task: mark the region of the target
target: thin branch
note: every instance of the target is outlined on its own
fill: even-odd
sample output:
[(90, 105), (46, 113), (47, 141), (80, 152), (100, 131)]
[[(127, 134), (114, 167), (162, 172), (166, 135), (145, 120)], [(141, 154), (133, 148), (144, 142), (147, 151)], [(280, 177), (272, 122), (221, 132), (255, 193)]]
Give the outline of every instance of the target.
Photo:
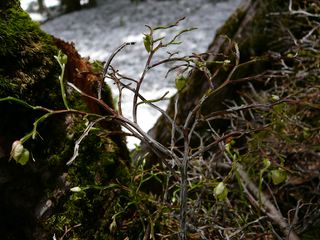
[(106, 76), (110, 65), (115, 56), (124, 48), (129, 45), (133, 45), (136, 43), (134, 42), (128, 42), (124, 43), (114, 50), (108, 59), (104, 66), (103, 74), (103, 78), (104, 80)]
[(298, 10), (293, 10), (292, 7), (292, 0), (289, 0), (289, 13), (292, 14), (300, 14), (311, 17), (320, 17), (320, 14), (313, 14), (306, 11), (300, 9)]
[[(152, 29), (155, 31), (158, 30), (163, 30), (171, 28), (178, 26), (181, 21), (185, 20), (186, 17), (182, 17), (175, 22), (165, 26), (160, 26)], [(151, 29), (151, 27), (147, 25), (146, 26)]]
[(300, 239), (293, 229), (292, 231), (290, 226), (286, 220), (282, 215), (280, 211), (278, 211), (274, 205), (263, 192), (260, 192), (258, 187), (253, 183), (247, 173), (239, 162), (236, 163), (237, 168), (237, 172), (238, 172), (241, 178), (243, 187), (247, 189), (251, 193), (252, 193), (255, 200), (255, 205), (259, 208), (259, 204), (256, 199), (259, 199), (259, 196), (261, 196), (261, 202), (263, 210), (267, 215), (270, 219), (271, 219), (280, 227), (282, 231), (288, 239), (293, 240), (298, 240)]
[(156, 50), (155, 49), (151, 49), (143, 71), (141, 76), (138, 82), (137, 83), (134, 93), (133, 102), (133, 112), (132, 114), (134, 122), (137, 123), (137, 107), (138, 107), (137, 103), (141, 86), (147, 73), (148, 72), (151, 61)]
[(177, 62), (185, 62), (189, 63), (194, 61), (193, 60), (194, 56), (192, 54), (191, 56), (177, 57), (173, 58), (169, 58), (162, 60), (159, 61), (149, 66), (149, 69), (153, 68), (166, 63), (172, 62), (176, 63)]
[(92, 122), (90, 122), (82, 134), (79, 138), (75, 143), (73, 156), (71, 158), (66, 164), (67, 165), (71, 165), (77, 157), (79, 155), (79, 151), (80, 145), (84, 138), (89, 134), (90, 130), (92, 130), (93, 126), (97, 123), (105, 119), (105, 117), (101, 117)]
[(67, 82), (67, 86), (68, 85), (71, 87), (83, 96), (84, 96), (96, 102), (106, 109), (109, 113), (113, 115), (114, 117), (118, 115), (118, 114), (114, 109), (109, 106), (101, 99), (99, 99), (84, 92), (75, 86), (73, 83)]
[(171, 142), (170, 147), (171, 151), (173, 151), (175, 147), (175, 139), (176, 127), (176, 123), (178, 111), (178, 107), (179, 95), (176, 95), (175, 97), (174, 110), (174, 114), (173, 121), (171, 123)]
[[(138, 92), (138, 97), (148, 105), (153, 108), (160, 112), (170, 123), (171, 124), (176, 124), (174, 120), (168, 115), (168, 113), (156, 105), (149, 101), (145, 98), (139, 93)], [(135, 93), (135, 89), (121, 82), (121, 85), (125, 88), (131, 91), (131, 92)], [(177, 127), (175, 128), (180, 130), (178, 130), (181, 134), (182, 132), (178, 126), (174, 126)]]
[(165, 97), (168, 95), (169, 91), (166, 92), (160, 97), (156, 99), (142, 100), (142, 101), (137, 103), (137, 105), (143, 104), (152, 103), (158, 102), (166, 99)]
[[(219, 143), (227, 139), (232, 137), (234, 139), (239, 138), (247, 134), (254, 132), (254, 130), (250, 131), (245, 131), (231, 132), (222, 136), (201, 149), (191, 155), (190, 158), (195, 158), (201, 155), (209, 150), (215, 146)], [(256, 131), (258, 131), (257, 129)]]
[[(63, 240), (66, 235), (71, 231), (76, 228), (80, 227), (82, 224), (77, 224), (69, 228), (65, 227), (65, 231), (61, 238), (59, 238), (59, 240)], [(54, 238), (55, 240), (55, 237)]]
[(190, 140), (188, 136), (189, 136), (187, 129), (183, 129), (184, 137), (184, 151), (182, 164), (180, 167), (181, 176), (180, 191), (180, 239), (182, 240), (186, 240), (187, 238), (187, 207), (188, 187), (187, 181), (188, 177), (188, 167)]
[(35, 106), (31, 105), (24, 101), (20, 99), (14, 97), (8, 96), (9, 97), (1, 98), (0, 97), (0, 102), (7, 102), (5, 101), (13, 102), (17, 103), (25, 107), (29, 108), (33, 110), (40, 110), (48, 112), (54, 111), (47, 108), (40, 106)]

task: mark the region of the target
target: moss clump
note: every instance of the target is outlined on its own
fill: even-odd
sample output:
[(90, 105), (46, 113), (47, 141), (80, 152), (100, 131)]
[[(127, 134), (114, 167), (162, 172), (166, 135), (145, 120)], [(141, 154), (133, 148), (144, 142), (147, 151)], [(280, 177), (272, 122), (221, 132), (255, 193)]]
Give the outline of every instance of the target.
[[(49, 94), (49, 89), (53, 90), (52, 87), (55, 87), (58, 91), (57, 84), (57, 73), (58, 67), (53, 57), (57, 52), (57, 48), (52, 44), (53, 42), (50, 36), (41, 31), (37, 23), (31, 21), (29, 15), (16, 6), (10, 9), (0, 10), (0, 15), (2, 19), (0, 22), (0, 59), (2, 63), (0, 69), (0, 96), (9, 95), (19, 97), (32, 103), (37, 99), (44, 102)], [(39, 99), (35, 94), (41, 94)], [(36, 92), (37, 88), (40, 91)]]
[[(114, 198), (116, 192), (113, 187), (109, 188), (114, 179), (121, 179), (122, 182), (126, 182), (126, 178), (129, 176), (126, 164), (119, 159), (119, 148), (108, 136), (108, 132), (99, 128), (92, 131), (80, 146), (79, 156), (67, 170), (65, 177), (68, 188), (79, 187), (84, 191), (76, 192), (67, 191), (57, 203), (54, 214), (45, 220), (45, 228), (52, 234), (56, 234), (56, 236), (62, 236), (66, 228), (71, 228), (74, 226), (79, 226), (68, 234), (69, 239), (98, 239), (102, 236), (110, 238), (112, 235), (108, 227), (111, 223), (112, 217), (115, 213), (116, 204), (118, 200)], [(79, 121), (74, 133), (75, 140), (83, 130), (82, 121)], [(55, 197), (51, 191), (50, 195), (51, 199)]]

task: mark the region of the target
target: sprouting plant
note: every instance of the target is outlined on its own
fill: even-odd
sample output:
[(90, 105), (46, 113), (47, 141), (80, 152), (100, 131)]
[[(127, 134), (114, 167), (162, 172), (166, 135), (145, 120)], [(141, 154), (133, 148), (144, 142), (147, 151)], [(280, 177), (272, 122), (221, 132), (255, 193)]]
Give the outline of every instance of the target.
[(262, 187), (263, 179), (263, 175), (269, 168), (271, 164), (269, 159), (265, 158), (263, 160), (263, 167), (260, 171), (259, 176), (259, 203), (261, 207), (261, 199)]
[(61, 69), (61, 73), (59, 77), (59, 79), (61, 90), (61, 95), (63, 99), (64, 104), (66, 109), (70, 109), (68, 105), (67, 97), (65, 88), (64, 77), (65, 68), (67, 61), (67, 55), (63, 54), (60, 49), (57, 56), (54, 56), (55, 58), (58, 62)]

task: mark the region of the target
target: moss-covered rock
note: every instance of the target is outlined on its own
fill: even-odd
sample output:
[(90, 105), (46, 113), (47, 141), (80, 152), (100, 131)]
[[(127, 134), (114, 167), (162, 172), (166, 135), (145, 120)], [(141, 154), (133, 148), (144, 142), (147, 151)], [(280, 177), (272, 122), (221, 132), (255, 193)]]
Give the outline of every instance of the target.
[[(112, 236), (109, 228), (114, 212), (114, 206), (117, 202), (112, 199), (116, 191), (112, 188), (104, 188), (116, 180), (125, 183), (128, 176), (129, 157), (127, 149), (118, 124), (111, 121), (106, 121), (94, 127), (80, 145), (79, 155), (70, 166), (65, 165), (73, 155), (75, 142), (81, 135), (86, 128), (86, 123), (95, 119), (91, 116), (67, 113), (54, 115), (39, 124), (35, 138), (27, 141), (23, 144), (32, 154), (27, 164), (23, 166), (10, 159), (11, 144), (31, 132), (35, 120), (47, 112), (44, 110), (34, 110), (24, 104), (19, 104), (16, 100), (0, 101), (0, 225), (1, 239), (52, 239), (55, 233), (57, 239), (67, 235), (69, 239), (107, 239), (100, 236)], [(33, 106), (40, 106), (53, 110), (64, 109), (64, 104), (61, 96), (59, 78), (61, 70), (54, 56), (58, 54), (59, 49), (54, 38), (40, 30), (39, 26), (19, 7), (19, 1), (1, 1), (0, 6), (0, 99), (11, 97), (19, 99)], [(70, 105), (80, 111), (88, 111), (92, 110), (80, 97), (69, 89), (68, 94)], [(112, 107), (110, 92), (106, 86), (102, 93), (108, 104)], [(85, 187), (88, 191), (75, 193), (69, 190), (73, 187)], [(77, 54), (78, 62), (85, 62)], [(67, 66), (66, 71), (70, 70), (71, 66)], [(89, 80), (82, 76), (83, 81)]]
[[(31, 21), (29, 15), (18, 7), (4, 8), (0, 10), (1, 21), (0, 24), (0, 41), (1, 45), (0, 54), (1, 62), (0, 71), (1, 77), (0, 96), (8, 95), (15, 97), (19, 96), (26, 100), (32, 104), (39, 104), (34, 101), (38, 100), (45, 101), (50, 95), (50, 90), (58, 90), (59, 86), (57, 80), (58, 66), (55, 59), (51, 57), (57, 53), (57, 49), (52, 43), (52, 37), (41, 31), (37, 23)], [(58, 103), (61, 101), (55, 101)]]

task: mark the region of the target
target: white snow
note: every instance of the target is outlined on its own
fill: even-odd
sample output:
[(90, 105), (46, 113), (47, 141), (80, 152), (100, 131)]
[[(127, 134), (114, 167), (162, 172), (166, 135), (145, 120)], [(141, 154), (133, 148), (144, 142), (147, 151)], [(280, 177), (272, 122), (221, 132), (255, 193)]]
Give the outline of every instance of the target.
[[(181, 55), (189, 55), (193, 52), (204, 52), (214, 37), (217, 28), (221, 26), (228, 17), (242, 1), (240, 0), (228, 0), (224, 1), (202, 0), (161, 0), (163, 1), (149, 0), (144, 1), (137, 4), (133, 4), (128, 0), (119, 0), (115, 1), (107, 0), (100, 0), (98, 7), (73, 13), (59, 17), (42, 25), (42, 29), (55, 36), (75, 43), (76, 47), (82, 56), (87, 56), (93, 59), (106, 61), (113, 50), (125, 42), (137, 42), (132, 46), (127, 46), (124, 50), (120, 52), (111, 65), (121, 72), (135, 78), (139, 77), (143, 69), (147, 54), (143, 44), (143, 33), (147, 33), (146, 25), (155, 26), (166, 25), (175, 21), (180, 18), (185, 16), (186, 20), (182, 21), (179, 26), (162, 32), (162, 35), (169, 39), (176, 33), (184, 28), (196, 27), (197, 30), (184, 34), (180, 39), (183, 43), (168, 49), (172, 52), (179, 51)], [(154, 99), (163, 95), (166, 91), (170, 91), (170, 96), (175, 93), (174, 80), (174, 75), (169, 75), (168, 79), (164, 79), (165, 74), (168, 66), (161, 66), (147, 74), (141, 93), (148, 99)], [(146, 131), (152, 127), (160, 114), (156, 111), (147, 107), (142, 104), (139, 108), (138, 117), (138, 121), (144, 131)], [(126, 116), (130, 117), (132, 110), (132, 95), (125, 91), (125, 96), (123, 100), (123, 110)], [(166, 50), (158, 53), (155, 59), (164, 59), (167, 55)], [(137, 140), (128, 138), (129, 148), (133, 148), (134, 144), (138, 143)], [(165, 110), (167, 102), (157, 104)], [(109, 85), (113, 85), (111, 80), (107, 80)]]

